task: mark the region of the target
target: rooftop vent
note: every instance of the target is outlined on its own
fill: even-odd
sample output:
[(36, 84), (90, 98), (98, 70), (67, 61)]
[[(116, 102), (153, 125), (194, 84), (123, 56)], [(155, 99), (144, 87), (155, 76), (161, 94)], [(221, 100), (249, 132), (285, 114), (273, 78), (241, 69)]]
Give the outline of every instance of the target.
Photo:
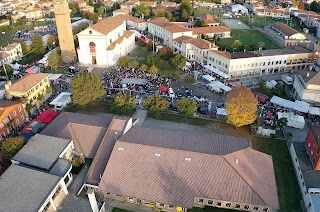
[(159, 157), (161, 155), (159, 153), (155, 153), (155, 156)]
[(188, 157), (184, 159), (187, 161), (191, 161), (191, 159), (192, 158)]
[(310, 75), (309, 71), (308, 73), (307, 71), (306, 77), (309, 77)]
[(118, 150), (123, 151), (125, 149), (123, 148), (118, 148)]
[(236, 164), (239, 164), (239, 160), (237, 159), (235, 160)]

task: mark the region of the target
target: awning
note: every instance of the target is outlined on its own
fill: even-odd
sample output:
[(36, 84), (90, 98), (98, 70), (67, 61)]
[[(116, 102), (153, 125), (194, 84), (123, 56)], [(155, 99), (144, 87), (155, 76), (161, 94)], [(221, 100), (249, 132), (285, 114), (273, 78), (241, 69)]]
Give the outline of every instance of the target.
[(210, 82), (215, 80), (216, 78), (211, 76), (207, 74), (208, 75), (203, 75), (202, 78), (207, 81)]
[(49, 80), (54, 81), (58, 79), (63, 75), (61, 74), (49, 74), (48, 77)]
[(122, 84), (128, 84), (139, 85), (143, 85), (147, 83), (147, 80), (146, 79), (134, 78), (123, 78), (122, 80)]
[(164, 86), (160, 86), (158, 89), (158, 91), (163, 92), (167, 92), (168, 91), (168, 87)]
[(220, 76), (225, 79), (228, 79), (230, 76), (227, 74), (217, 69), (212, 67), (213, 66), (207, 65), (206, 65), (203, 67), (209, 71), (209, 72), (214, 73)]
[(298, 101), (298, 100), (294, 102), (294, 106), (293, 109), (297, 111), (303, 112), (304, 113), (308, 113), (310, 105), (307, 103), (302, 101)]
[(277, 96), (273, 96), (270, 100), (271, 103), (284, 107), (291, 109), (293, 109), (294, 105), (294, 102), (293, 102), (289, 100), (287, 100)]
[(309, 114), (314, 115), (320, 115), (320, 108), (318, 107), (309, 107)]
[(55, 117), (59, 115), (59, 112), (54, 111), (50, 110), (46, 110), (44, 111), (35, 119), (33, 120), (39, 122), (46, 124), (49, 124)]

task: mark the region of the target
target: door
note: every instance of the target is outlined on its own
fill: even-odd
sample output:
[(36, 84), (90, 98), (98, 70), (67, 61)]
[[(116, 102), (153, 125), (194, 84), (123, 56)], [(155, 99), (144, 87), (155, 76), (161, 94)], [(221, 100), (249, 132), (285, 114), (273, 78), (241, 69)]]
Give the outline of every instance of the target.
[(96, 56), (92, 56), (92, 64), (95, 65), (96, 63)]

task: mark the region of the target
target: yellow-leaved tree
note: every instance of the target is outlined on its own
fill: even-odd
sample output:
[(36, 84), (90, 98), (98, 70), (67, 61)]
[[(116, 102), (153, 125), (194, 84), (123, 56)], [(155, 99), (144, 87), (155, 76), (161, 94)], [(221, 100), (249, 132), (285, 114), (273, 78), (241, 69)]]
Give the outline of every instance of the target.
[(257, 107), (258, 102), (254, 95), (249, 89), (245, 87), (239, 86), (240, 87), (235, 87), (233, 90), (228, 92), (226, 96), (226, 105), (227, 119), (227, 123), (234, 125), (235, 127), (239, 127), (253, 123), (256, 119)]

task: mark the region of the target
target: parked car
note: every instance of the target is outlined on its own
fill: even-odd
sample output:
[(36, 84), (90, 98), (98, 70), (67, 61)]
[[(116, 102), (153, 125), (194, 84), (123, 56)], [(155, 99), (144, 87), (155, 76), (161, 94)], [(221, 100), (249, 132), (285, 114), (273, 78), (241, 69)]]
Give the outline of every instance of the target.
[(169, 87), (168, 92), (170, 98), (174, 98), (175, 97), (175, 93), (174, 93), (172, 88), (170, 88)]
[(140, 94), (145, 94), (146, 92), (146, 90), (142, 87), (144, 86), (138, 86), (138, 92), (142, 93)]
[(171, 101), (170, 106), (173, 111), (177, 111), (177, 104), (176, 100), (172, 100), (174, 101)]
[(179, 90), (177, 93), (177, 97), (179, 98), (183, 97), (183, 92), (182, 94)]
[(203, 102), (206, 100), (204, 98), (199, 95), (194, 95), (193, 97), (195, 101), (199, 102)]

